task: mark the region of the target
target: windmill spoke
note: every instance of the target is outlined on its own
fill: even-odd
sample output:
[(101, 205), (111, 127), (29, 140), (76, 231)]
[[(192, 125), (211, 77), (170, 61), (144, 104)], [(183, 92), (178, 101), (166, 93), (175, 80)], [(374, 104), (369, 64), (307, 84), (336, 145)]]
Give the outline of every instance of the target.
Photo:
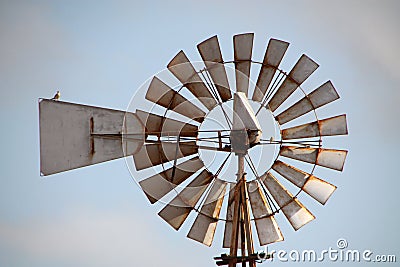
[(250, 168), (253, 173), (256, 179), (257, 178), (259, 177), (258, 171), (257, 173), (257, 169), (254, 164), (251, 158), (252, 157), (247, 154), (245, 157), (245, 159)]
[(281, 71), (278, 68), (289, 45), (289, 43), (281, 40), (274, 39), (270, 39), (267, 47), (259, 74), (256, 84), (252, 99), (255, 101), (260, 102), (262, 101), (271, 82), (277, 71)]
[(208, 146), (198, 145), (193, 142), (173, 142), (169, 141), (153, 140), (146, 140), (147, 143), (152, 144), (160, 144), (175, 145), (178, 143), (180, 147), (191, 147), (200, 149), (211, 150), (219, 151), (224, 152), (231, 152), (230, 148), (227, 147), (223, 148)]
[(321, 147), (322, 145), (322, 141), (320, 140), (311, 140), (295, 141), (277, 140), (273, 140), (261, 139), (261, 142), (257, 145), (289, 145), (301, 147)]
[(276, 91), (278, 87), (281, 83), (283, 79), (286, 75), (284, 72), (279, 72), (277, 76), (275, 77), (271, 86), (268, 90), (267, 89), (266, 95), (260, 106), (255, 114), (256, 117), (264, 106), (265, 108), (269, 99)]
[(213, 95), (217, 101), (221, 109), (228, 126), (229, 130), (230, 129), (232, 128), (232, 122), (224, 108), (221, 100), (217, 91), (216, 85), (212, 82), (211, 78), (207, 69), (204, 69), (200, 71), (200, 73), (205, 81), (206, 81), (206, 85), (210, 90)]
[(192, 239), (202, 243), (208, 246), (211, 246), (213, 240), (219, 217), (226, 189), (227, 182), (218, 179), (214, 179), (204, 195), (205, 195), (204, 199), (200, 205), (201, 209), (198, 213), (197, 217), (192, 226), (187, 236)]
[(270, 207), (272, 207), (272, 210), (273, 214), (277, 212), (278, 210), (279, 212), (279, 207), (276, 206), (273, 200), (273, 199), (265, 186), (262, 182), (259, 182), (259, 184), (261, 187), (266, 197), (266, 199)]

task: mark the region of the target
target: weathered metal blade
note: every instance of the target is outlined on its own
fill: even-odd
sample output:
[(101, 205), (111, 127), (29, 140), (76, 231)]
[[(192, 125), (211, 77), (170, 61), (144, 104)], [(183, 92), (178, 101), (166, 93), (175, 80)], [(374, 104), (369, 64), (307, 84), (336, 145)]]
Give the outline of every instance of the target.
[(298, 126), (293, 127), (282, 130), (281, 134), (283, 139), (287, 140), (288, 139), (308, 138), (309, 137), (325, 136), (344, 135), (348, 134), (346, 119), (346, 115), (345, 114), (330, 118), (322, 120), (316, 121)]
[(278, 160), (277, 160), (272, 167), (272, 169), (279, 173), (281, 175), (289, 181), (301, 189), (307, 179), (310, 175), (295, 168), (294, 167), (282, 162)]
[(345, 160), (347, 155), (347, 151), (345, 150), (325, 149), (319, 149), (319, 150), (316, 162), (317, 165), (336, 170), (341, 171), (343, 170)]
[(300, 188), (316, 200), (322, 204), (325, 204), (326, 202), (336, 189), (336, 186), (329, 183), (309, 174), (281, 161), (277, 160), (271, 168), (281, 175), (296, 186)]
[(146, 134), (151, 134), (161, 136), (178, 136), (176, 135), (187, 137), (196, 137), (198, 134), (198, 127), (191, 124), (186, 123), (176, 120), (168, 118), (163, 117), (155, 114), (146, 112), (141, 110), (136, 110), (137, 115), (145, 126)]
[(342, 171), (344, 166), (345, 158), (346, 160), (347, 151), (345, 150), (326, 149), (320, 148), (310, 148), (291, 146), (282, 146), (280, 151), (280, 155), (286, 157), (313, 164), (316, 164), (320, 166), (340, 171)]
[(42, 175), (49, 175), (69, 170), (104, 162), (134, 154), (141, 149), (144, 141), (144, 126), (136, 115), (128, 112), (84, 105), (46, 99), (40, 99), (39, 104), (40, 155), (40, 170)]
[(189, 91), (201, 101), (205, 106), (209, 110), (213, 109), (217, 104), (216, 100), (205, 85), (200, 77), (187, 57), (183, 51), (180, 51), (169, 63), (167, 66), (169, 70)]
[(281, 185), (277, 179), (269, 172), (264, 174), (260, 179), (264, 184), (273, 197), (276, 202), (279, 206), (285, 215), (289, 222), (296, 231), (309, 222), (316, 218), (310, 211), (305, 208), (303, 204)]
[(293, 105), (275, 117), (281, 125), (301, 116), (313, 110), (325, 105), (338, 99), (339, 96), (335, 89), (330, 81), (328, 81), (303, 98)]
[[(233, 219), (234, 207), (234, 196), (235, 188), (236, 184), (230, 184), (228, 201), (226, 218), (224, 231), (223, 244), (223, 248), (230, 248), (231, 244), (232, 230), (233, 222), (232, 224)], [(239, 226), (238, 239), (238, 243), (241, 243), (241, 231)]]
[(265, 54), (263, 62), (263, 66), (261, 67), (259, 75), (257, 80), (255, 89), (253, 95), (252, 100), (260, 102), (262, 101), (271, 82), (277, 69), (278, 69), (279, 65), (282, 60), (285, 53), (289, 45), (289, 43), (280, 40), (274, 39), (270, 39)]
[(179, 164), (164, 171), (156, 174), (141, 181), (139, 183), (142, 189), (152, 204), (158, 201), (178, 185), (180, 184), (199, 170), (204, 167), (203, 162), (198, 157), (194, 158)]
[(307, 181), (303, 187), (303, 191), (305, 191), (305, 192), (316, 200), (323, 205), (324, 205), (336, 189), (337, 187), (325, 181), (314, 176), (310, 176)]
[(181, 95), (177, 92), (173, 90), (167, 85), (156, 77), (153, 78), (146, 94), (146, 99), (161, 106), (185, 116), (194, 120), (201, 123), (206, 115), (204, 111), (203, 111)]
[(216, 179), (209, 192), (205, 200), (205, 203), (202, 207), (187, 236), (187, 237), (197, 241), (204, 244), (204, 245), (211, 246), (213, 240), (219, 217), (220, 212), (225, 195), (227, 182), (223, 181), (219, 179)]
[(236, 84), (236, 92), (243, 92), (248, 96), (248, 92), (251, 62), (254, 33), (247, 33), (245, 34), (241, 34), (233, 36), (234, 48), (234, 53)]
[(188, 156), (193, 154), (198, 153), (198, 147), (195, 142), (183, 142), (177, 143), (167, 142), (163, 142), (160, 144), (147, 144), (142, 147), (142, 149), (133, 156), (136, 169), (141, 170), (174, 160), (180, 158)]
[(280, 230), (272, 213), (271, 209), (266, 200), (257, 181), (253, 180), (247, 184), (247, 189), (249, 193), (249, 197), (253, 215), (255, 222), (256, 227), (259, 241), (261, 246), (280, 241), (284, 239)]
[(296, 89), (299, 86), (320, 66), (307, 56), (303, 54), (297, 62), (293, 68), (268, 103), (270, 108), (272, 112), (276, 110)]
[(211, 173), (206, 170), (204, 170), (168, 204), (157, 214), (162, 218), (175, 229), (178, 230), (186, 219), (189, 214), (193, 209), (207, 188), (214, 177), (212, 173)]
[(210, 38), (197, 45), (198, 50), (216, 87), (221, 98), (223, 102), (227, 101), (232, 97), (228, 80), (225, 68), (223, 64), (224, 63), (221, 52), (219, 44), (218, 37), (214, 36)]

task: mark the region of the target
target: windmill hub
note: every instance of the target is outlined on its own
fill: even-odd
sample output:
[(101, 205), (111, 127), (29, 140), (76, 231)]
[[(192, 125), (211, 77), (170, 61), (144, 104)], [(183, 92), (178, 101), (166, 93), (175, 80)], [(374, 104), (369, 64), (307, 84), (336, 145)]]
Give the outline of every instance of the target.
[[(251, 130), (244, 127), (242, 130), (234, 131), (228, 122), (233, 122), (234, 108), (234, 97), (233, 98), (213, 108), (206, 116), (199, 128), (197, 140), (199, 147), (199, 156), (208, 170), (216, 175), (228, 153), (233, 155), (227, 161), (220, 173), (221, 179), (230, 182), (236, 182), (237, 161), (232, 157), (242, 145), (244, 154), (253, 159), (256, 168), (259, 173), (263, 173), (270, 169), (279, 151), (279, 146), (276, 142), (270, 143), (270, 139), (277, 140), (281, 140), (279, 127), (270, 110), (264, 108), (257, 102), (249, 99), (248, 101), (254, 113), (258, 111), (257, 118), (261, 126), (261, 130)], [(215, 150), (204, 149), (205, 146), (213, 146)], [(245, 172), (252, 173), (247, 165)], [(254, 177), (251, 174), (248, 179), (253, 181)], [(227, 121), (223, 111), (228, 115), (229, 119)], [(264, 144), (268, 141), (268, 145)]]
[(241, 130), (232, 130), (230, 135), (230, 139), (232, 151), (236, 153), (237, 154), (247, 154), (247, 151), (252, 147), (258, 144), (262, 134), (261, 130), (252, 130), (245, 129)]

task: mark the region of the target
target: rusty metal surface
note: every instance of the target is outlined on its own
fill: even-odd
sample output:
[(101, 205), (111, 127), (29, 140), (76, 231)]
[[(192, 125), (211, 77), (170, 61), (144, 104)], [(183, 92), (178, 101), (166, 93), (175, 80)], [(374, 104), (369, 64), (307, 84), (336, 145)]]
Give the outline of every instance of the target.
[(301, 116), (313, 110), (325, 105), (338, 99), (339, 96), (335, 89), (330, 81), (328, 81), (303, 98), (287, 109), (278, 115), (277, 114), (276, 118), (281, 125)]
[(219, 44), (218, 37), (214, 36), (210, 38), (197, 45), (198, 50), (206, 66), (222, 100), (224, 102), (228, 100), (232, 97), (228, 80), (225, 68), (223, 64), (223, 60)]
[(256, 227), (258, 236), (259, 242), (261, 246), (276, 242), (283, 240), (283, 237), (274, 217), (272, 216), (267, 216), (272, 214), (271, 209), (268, 204), (265, 197), (262, 192), (257, 181), (253, 180), (247, 184), (247, 189), (249, 193), (249, 198)]
[(276, 110), (296, 89), (299, 86), (320, 66), (307, 56), (303, 54), (297, 62), (284, 81), (273, 96), (269, 102), (269, 106), (272, 112)]
[(293, 146), (282, 146), (280, 150), (280, 155), (286, 157), (313, 164), (316, 163), (317, 159), (318, 152), (318, 148), (312, 148)]
[(298, 169), (292, 166), (281, 161), (277, 160), (271, 168), (289, 181), (295, 185), (300, 188), (302, 188), (305, 183), (307, 179), (310, 175), (309, 174)]
[(289, 43), (280, 40), (274, 39), (270, 39), (265, 54), (263, 61), (263, 66), (261, 67), (259, 75), (257, 80), (255, 89), (253, 95), (252, 100), (256, 101), (261, 102), (273, 78), (275, 73), (281, 62), (284, 55), (289, 45)]
[(272, 167), (273, 171), (274, 170), (289, 181), (304, 191), (316, 200), (322, 204), (325, 204), (336, 188), (335, 186), (314, 176), (310, 174), (300, 170), (290, 165), (280, 161), (276, 161)]
[(195, 142), (187, 142), (178, 144), (178, 150), (176, 143), (163, 142), (160, 144), (147, 144), (142, 147), (140, 151), (133, 155), (135, 166), (137, 170), (140, 170), (148, 168), (183, 157), (198, 153), (198, 148)]
[(193, 209), (196, 204), (209, 185), (213, 178), (213, 174), (207, 171), (208, 170), (204, 170), (168, 204), (157, 214), (162, 218), (175, 229), (178, 230), (186, 219), (189, 214)]
[(336, 189), (336, 186), (333, 185), (325, 181), (314, 176), (310, 176), (303, 188), (303, 192), (304, 191), (316, 200), (323, 205), (324, 205)]
[(282, 130), (281, 134), (283, 139), (293, 139), (323, 136), (345, 135), (348, 134), (346, 119), (346, 115), (341, 115), (305, 124), (289, 128)]
[(316, 108), (317, 108), (327, 104), (340, 98), (340, 97), (336, 90), (331, 81), (327, 81), (327, 82), (323, 84), (308, 95), (309, 98), (315, 109)]
[(280, 155), (286, 157), (309, 163), (336, 170), (341, 171), (343, 170), (344, 164), (346, 158), (347, 152), (346, 150), (327, 149), (321, 148), (311, 148), (291, 146), (282, 146), (280, 151)]
[(146, 94), (146, 99), (161, 106), (185, 116), (199, 122), (203, 121), (205, 116), (205, 112), (203, 111), (181, 95), (172, 89), (158, 78), (154, 77), (151, 82), (149, 86), (148, 90)]
[(294, 139), (311, 137), (315, 137), (320, 136), (319, 128), (318, 126), (318, 122), (312, 122), (305, 124), (285, 129), (281, 131), (282, 139)]
[(320, 149), (319, 154), (318, 152), (317, 165), (318, 165), (336, 170), (341, 171), (343, 170), (345, 160), (347, 155), (347, 151), (345, 150), (324, 149)]
[(347, 123), (345, 114), (341, 115), (319, 121), (320, 131), (321, 135), (323, 136), (344, 135), (348, 134)]
[(162, 116), (140, 110), (136, 110), (136, 114), (140, 119), (145, 126), (146, 134), (153, 134), (161, 136), (176, 136), (178, 135), (188, 137), (196, 137), (198, 133), (198, 127), (191, 124), (186, 123), (176, 120), (168, 118), (162, 117)]
[(244, 34), (241, 34), (233, 36), (234, 50), (235, 72), (236, 82), (236, 92), (244, 92), (247, 96), (248, 94), (249, 81), (250, 73), (251, 62), (253, 43), (254, 33), (248, 33)]
[[(42, 99), (39, 103), (40, 156), (40, 170), (43, 175), (49, 175), (73, 169), (91, 165), (119, 158), (133, 154), (140, 150), (144, 141), (144, 126), (135, 114), (122, 111), (52, 100)], [(124, 134), (130, 135), (130, 138), (124, 139)]]
[(261, 180), (267, 188), (278, 205), (281, 209), (287, 219), (294, 229), (295, 230), (299, 229), (306, 224), (316, 218), (315, 217), (297, 198), (293, 198), (293, 195), (282, 186), (276, 178), (269, 173), (265, 173), (261, 178)]
[(183, 51), (180, 51), (169, 63), (167, 66), (169, 70), (189, 91), (201, 101), (205, 106), (209, 110), (213, 109), (217, 104), (215, 99), (207, 88), (189, 60)]
[(211, 246), (214, 236), (218, 221), (219, 216), (224, 198), (226, 190), (227, 182), (223, 181), (219, 179), (216, 179), (209, 192), (205, 200), (205, 204), (201, 208), (187, 236), (187, 237), (197, 241), (204, 244), (204, 245)]
[(198, 156), (194, 158), (186, 161), (177, 165), (174, 172), (172, 167), (166, 170), (156, 174), (141, 181), (139, 183), (142, 189), (152, 204), (159, 200), (173, 189), (191, 176), (205, 166)]

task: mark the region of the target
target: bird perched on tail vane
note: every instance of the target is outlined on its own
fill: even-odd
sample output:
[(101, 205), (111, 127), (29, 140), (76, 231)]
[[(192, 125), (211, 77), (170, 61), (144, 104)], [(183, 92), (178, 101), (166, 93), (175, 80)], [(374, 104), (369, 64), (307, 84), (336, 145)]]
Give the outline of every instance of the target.
[(54, 100), (59, 100), (60, 96), (60, 91), (57, 91), (53, 98), (51, 99)]

